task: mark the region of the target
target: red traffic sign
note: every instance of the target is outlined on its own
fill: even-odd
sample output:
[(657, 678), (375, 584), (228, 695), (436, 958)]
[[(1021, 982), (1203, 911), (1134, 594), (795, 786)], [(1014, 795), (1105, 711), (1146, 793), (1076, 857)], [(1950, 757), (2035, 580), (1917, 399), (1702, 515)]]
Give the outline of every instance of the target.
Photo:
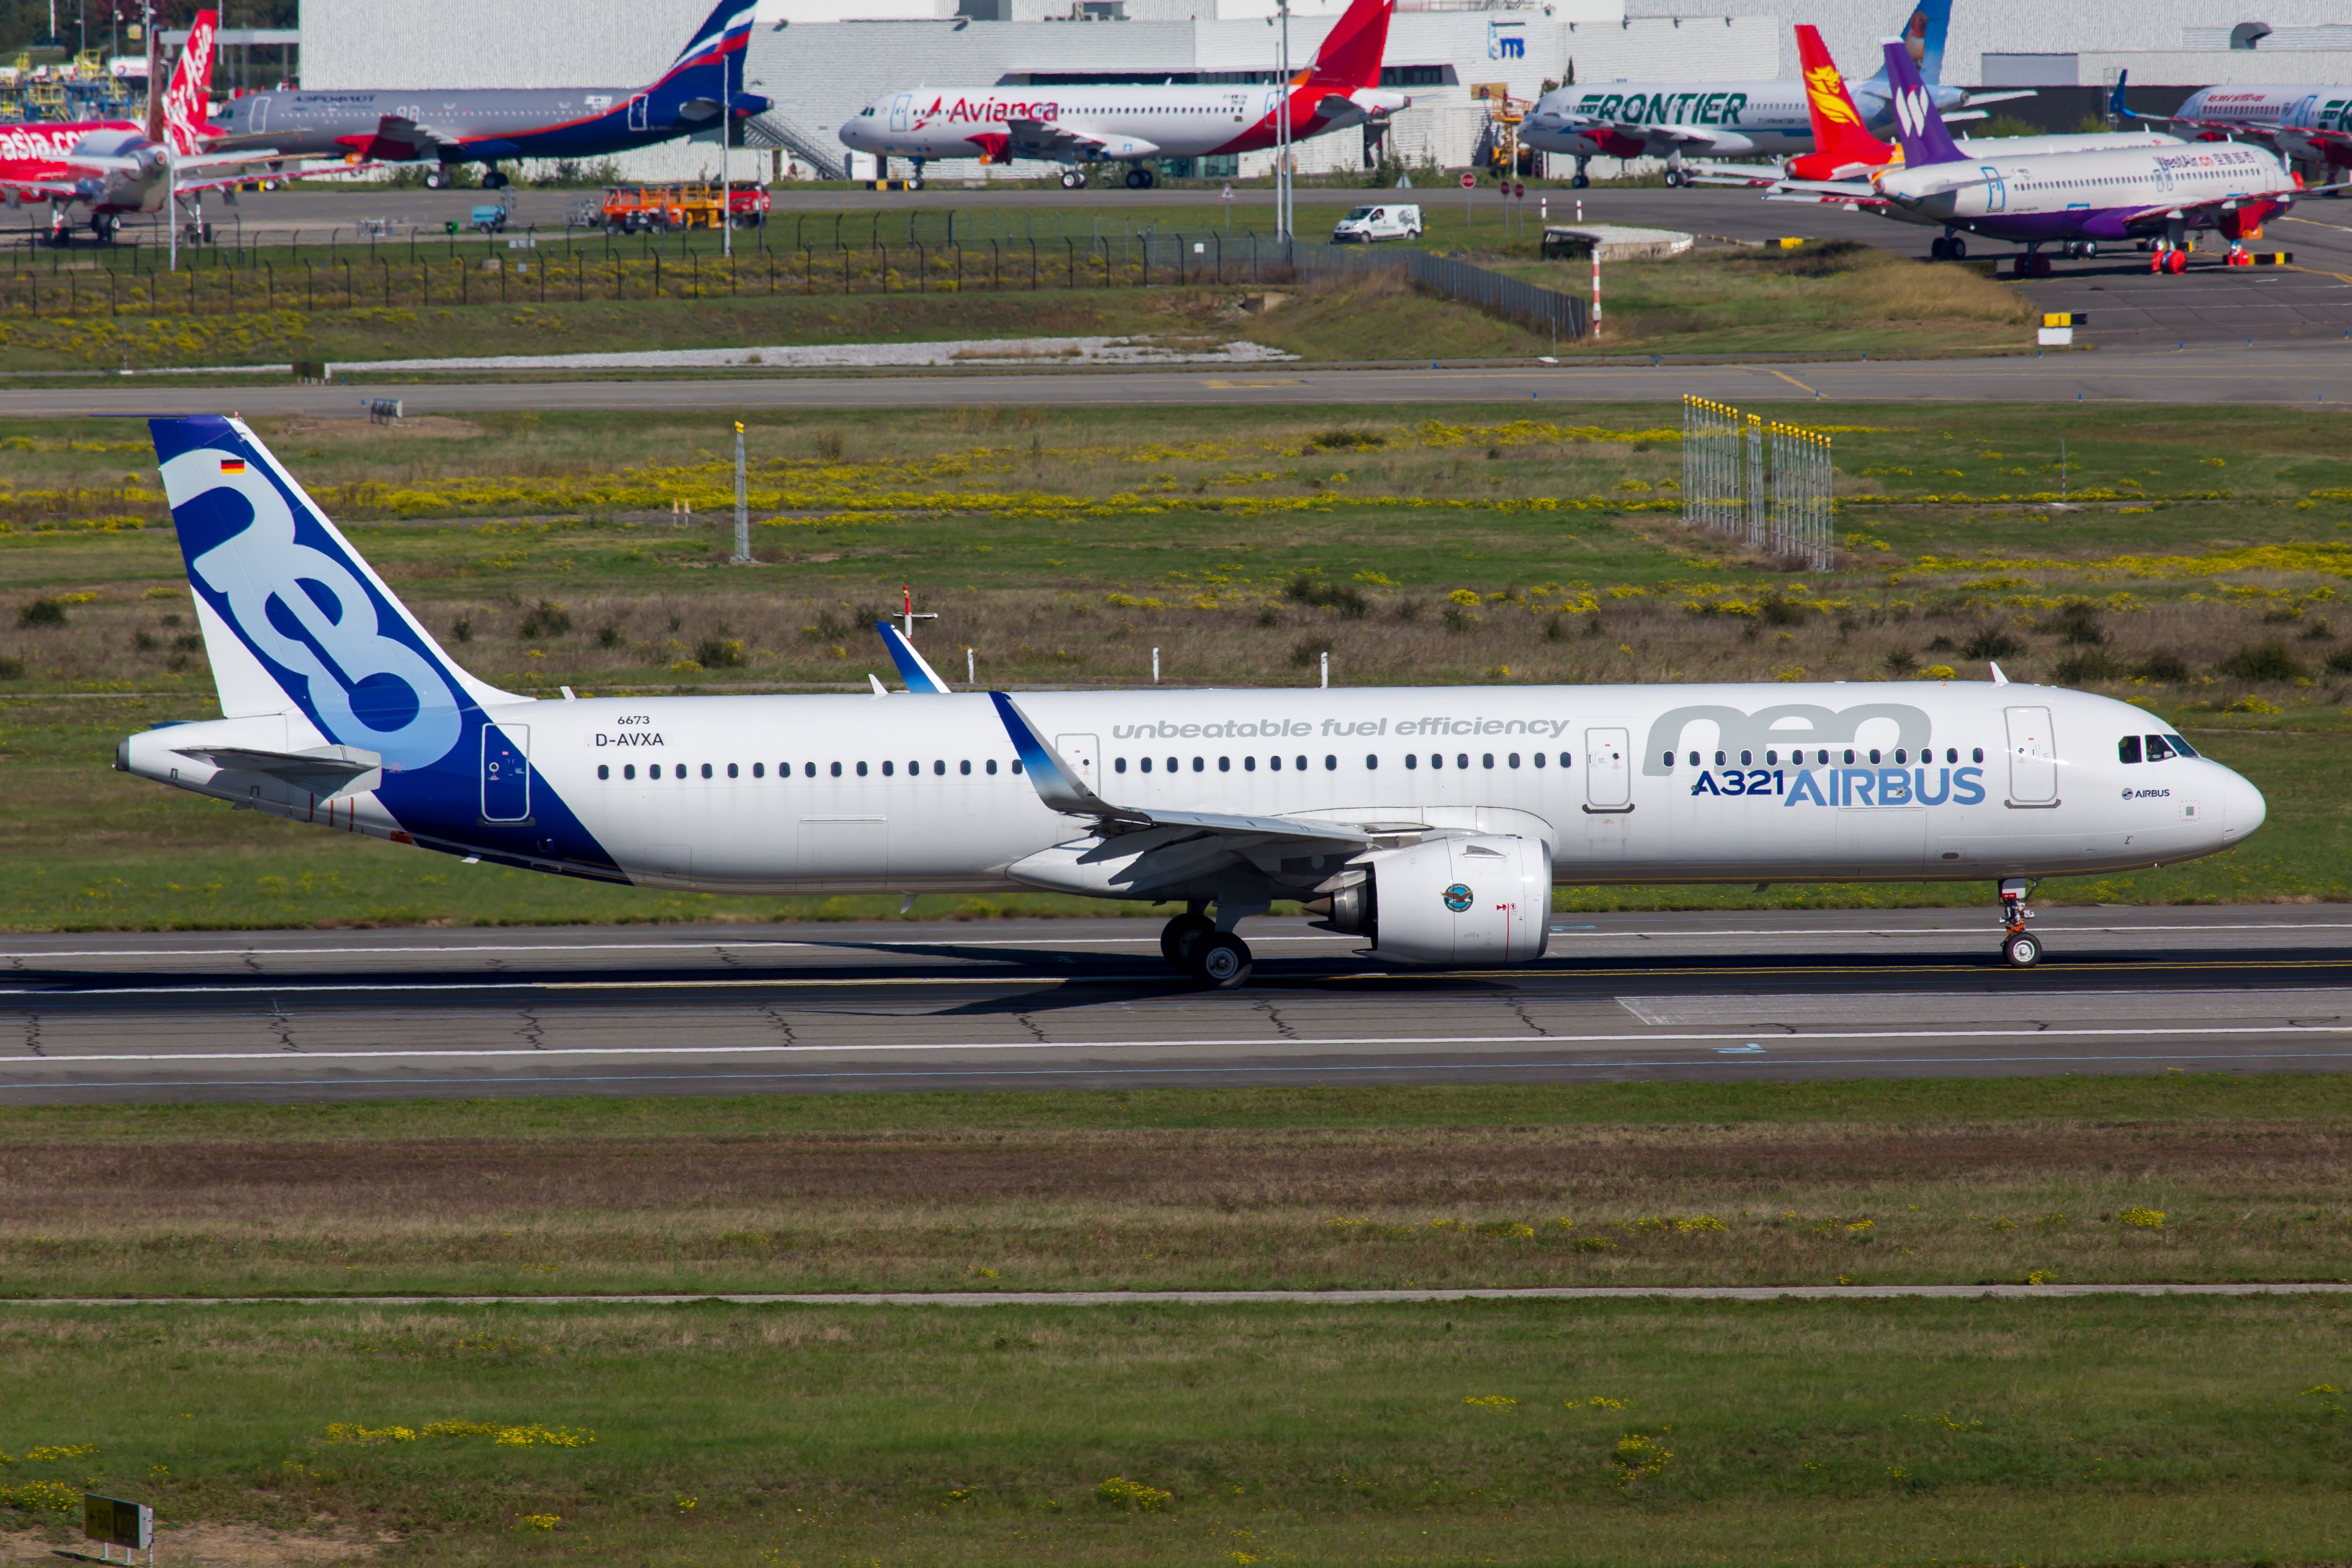
[(1221, 188), (1220, 197), (1221, 201), (1230, 202), (1234, 198), (1231, 186)]
[(1460, 183), (1463, 189), (1467, 190), (1475, 188), (1476, 178), (1474, 173), (1465, 173), (1460, 177)]
[(1524, 182), (1514, 184), (1512, 194), (1515, 199), (1523, 199), (1525, 195)]

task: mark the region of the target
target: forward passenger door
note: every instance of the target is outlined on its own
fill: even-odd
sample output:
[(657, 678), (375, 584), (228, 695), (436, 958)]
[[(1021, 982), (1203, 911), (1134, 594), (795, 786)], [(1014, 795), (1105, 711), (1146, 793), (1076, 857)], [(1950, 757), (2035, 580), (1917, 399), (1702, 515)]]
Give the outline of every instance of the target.
[(2050, 710), (2043, 707), (2020, 707), (2005, 710), (2010, 752), (2010, 802), (2021, 805), (2055, 805), (2058, 802), (2057, 759)]

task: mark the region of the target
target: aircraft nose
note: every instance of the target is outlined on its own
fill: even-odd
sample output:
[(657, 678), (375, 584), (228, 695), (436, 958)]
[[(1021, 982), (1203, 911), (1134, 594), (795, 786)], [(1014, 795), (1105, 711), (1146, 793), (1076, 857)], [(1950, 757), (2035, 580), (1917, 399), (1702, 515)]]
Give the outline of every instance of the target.
[(2261, 792), (2242, 775), (2225, 768), (2223, 794), (2223, 830), (2225, 838), (2231, 842), (2242, 841), (2263, 825), (2267, 816), (2266, 801)]

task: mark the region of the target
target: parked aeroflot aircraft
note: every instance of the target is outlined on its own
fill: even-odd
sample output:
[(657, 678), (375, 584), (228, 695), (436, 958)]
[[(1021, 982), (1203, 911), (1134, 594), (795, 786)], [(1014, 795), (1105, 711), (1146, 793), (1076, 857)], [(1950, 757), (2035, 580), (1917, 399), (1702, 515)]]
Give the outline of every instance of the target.
[(344, 156), (354, 160), (434, 163), (425, 183), (438, 187), (448, 166), (469, 162), (488, 163), (485, 185), (504, 186), (499, 163), (526, 157), (575, 159), (604, 157), (690, 135), (717, 133), (724, 109), (740, 120), (766, 111), (770, 100), (745, 92), (742, 70), (755, 0), (720, 0), (660, 79), (645, 88), (503, 89), (285, 90), (247, 94), (226, 110), (219, 148), (272, 147), (289, 156)]
[[(993, 163), (1025, 158), (1063, 163), (1065, 187), (1085, 186), (1087, 163), (1124, 161), (1129, 188), (1150, 186), (1155, 177), (1141, 161), (1164, 156), (1193, 157), (1263, 150), (1277, 145), (1280, 87), (1117, 84), (1090, 86), (919, 88), (885, 94), (839, 128), (839, 140), (855, 151), (911, 159), (919, 183), (926, 160), (978, 157)], [(1352, 0), (1308, 66), (1289, 82), (1289, 136), (1294, 142), (1351, 125), (1379, 122), (1412, 103), (1409, 95), (1380, 89), (1381, 70), (1394, 0)]]
[(2011, 964), (2040, 958), (2022, 905), (2031, 879), (2168, 865), (2239, 844), (2264, 820), (2262, 795), (2137, 707), (2059, 689), (1992, 682), (947, 693), (917, 658), (903, 658), (915, 690), (869, 695), (531, 700), (492, 688), (457, 667), (241, 421), (200, 416), (154, 419), (152, 431), (225, 716), (145, 730), (120, 743), (119, 769), (289, 819), (514, 867), (637, 885), (740, 891), (1038, 889), (1187, 906), (1162, 932), (1168, 960), (1208, 985), (1241, 984), (1251, 957), (1234, 925), (1280, 898), (1307, 900), (1386, 962), (1435, 964), (1528, 962), (1545, 952), (1553, 883), (1937, 879), (1996, 884)]

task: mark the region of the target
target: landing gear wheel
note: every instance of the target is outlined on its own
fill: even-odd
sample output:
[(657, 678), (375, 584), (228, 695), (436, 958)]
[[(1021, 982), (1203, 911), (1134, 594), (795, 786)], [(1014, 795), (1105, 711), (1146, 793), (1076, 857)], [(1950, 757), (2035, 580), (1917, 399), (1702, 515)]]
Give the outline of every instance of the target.
[(1077, 176), (1074, 172), (1065, 171), (1059, 177), (1061, 185), (1066, 189), (1075, 189), (1077, 185)]
[(1156, 186), (1157, 180), (1156, 174), (1152, 169), (1143, 168), (1139, 171), (1142, 176), (1141, 183), (1142, 188), (1150, 189)]
[(2042, 956), (2042, 945), (2037, 937), (2029, 932), (2016, 931), (2004, 939), (2001, 952), (2004, 962), (2013, 968), (2031, 968), (2038, 963)]
[(1181, 973), (1192, 973), (1192, 957), (1202, 941), (1214, 932), (1213, 922), (1202, 915), (1188, 912), (1174, 916), (1163, 929), (1160, 938), (1161, 952), (1167, 962)]
[(1948, 258), (1954, 260), (1967, 260), (1968, 251), (1967, 243), (1963, 237), (1954, 235), (1948, 241)]
[(1931, 258), (1939, 261), (1951, 259), (1950, 242), (1947, 237), (1939, 237), (1932, 240), (1930, 249)]
[(1572, 189), (1584, 189), (1590, 186), (1590, 178), (1588, 174), (1579, 174), (1572, 177), (1570, 183)]
[(1124, 183), (1128, 189), (1139, 189), (1144, 187), (1146, 182), (1144, 173), (1139, 169), (1131, 167), (1125, 173)]
[(484, 188), (495, 190), (507, 188), (509, 183), (508, 176), (495, 169), (491, 169), (483, 175), (481, 183)]
[(1191, 971), (1197, 984), (1208, 989), (1233, 989), (1248, 982), (1254, 963), (1249, 947), (1235, 934), (1213, 932), (1201, 940), (1192, 951)]
[(1669, 167), (1664, 174), (1664, 182), (1669, 188), (1680, 188), (1685, 182), (1685, 176), (1679, 169)]
[(424, 178), (426, 189), (442, 189), (446, 183), (446, 179), (443, 173), (437, 170), (427, 171)]

